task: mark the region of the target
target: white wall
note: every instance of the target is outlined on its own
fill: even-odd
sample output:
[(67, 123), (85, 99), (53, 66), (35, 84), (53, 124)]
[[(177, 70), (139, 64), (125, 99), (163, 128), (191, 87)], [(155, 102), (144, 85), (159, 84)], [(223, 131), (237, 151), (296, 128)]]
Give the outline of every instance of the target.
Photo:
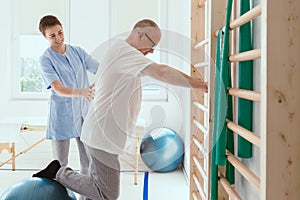
[[(167, 22), (165, 22), (169, 25), (165, 28), (171, 31), (169, 42), (171, 50), (176, 49), (180, 49), (180, 50), (168, 53), (168, 60), (171, 65), (177, 65), (179, 62), (181, 66), (181, 70), (188, 74), (190, 74), (190, 49), (191, 40), (190, 35), (190, 22), (191, 14), (190, 1), (174, 0), (168, 0), (167, 3), (167, 11), (168, 15)], [(184, 89), (180, 90), (179, 97), (180, 95), (182, 112), (183, 113), (179, 113), (182, 119), (180, 132), (182, 132), (182, 136), (185, 144), (185, 148), (184, 167), (187, 176), (189, 176), (189, 167), (190, 163), (189, 159), (190, 135), (190, 90)], [(173, 33), (174, 30), (177, 34)]]
[(159, 0), (128, 0), (124, 1), (116, 0), (111, 0), (111, 8), (112, 6), (111, 12), (112, 24), (111, 28), (112, 34), (118, 34), (130, 31), (135, 23), (139, 20), (143, 18), (148, 18), (152, 19), (158, 23), (159, 25), (161, 16), (162, 18), (166, 17), (166, 15), (160, 16), (160, 9), (161, 1)]
[(88, 52), (92, 52), (97, 46), (109, 39), (110, 35), (110, 21), (108, 20), (110, 17), (110, 0), (88, 0), (89, 4), (86, 3), (80, 0), (70, 0), (70, 42), (71, 44), (80, 46)]

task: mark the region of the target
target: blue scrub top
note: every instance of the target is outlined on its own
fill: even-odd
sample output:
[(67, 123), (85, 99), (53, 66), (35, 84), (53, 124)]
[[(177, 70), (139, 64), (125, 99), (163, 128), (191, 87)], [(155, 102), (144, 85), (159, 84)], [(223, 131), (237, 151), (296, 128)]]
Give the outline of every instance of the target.
[(60, 80), (64, 87), (73, 88), (85, 88), (90, 85), (88, 80), (87, 71), (96, 74), (99, 65), (100, 64), (89, 55), (80, 47), (73, 46), (66, 44), (66, 55), (61, 55), (49, 47), (40, 58), (43, 79), (46, 84), (48, 89), (51, 89), (51, 96), (49, 102), (49, 107), (48, 120), (46, 134), (46, 139), (60, 140), (64, 140), (80, 136), (81, 132), (82, 123), (88, 111), (88, 101), (81, 97), (71, 98), (59, 96), (51, 87), (50, 84), (56, 80)]

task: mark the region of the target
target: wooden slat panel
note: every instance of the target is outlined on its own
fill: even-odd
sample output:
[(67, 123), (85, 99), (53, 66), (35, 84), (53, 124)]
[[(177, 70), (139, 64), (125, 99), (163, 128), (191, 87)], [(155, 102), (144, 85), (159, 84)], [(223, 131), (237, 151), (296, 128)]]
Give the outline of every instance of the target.
[[(241, 16), (237, 18), (230, 23), (230, 29), (233, 30), (243, 25), (252, 20), (261, 15), (261, 12), (262, 8), (260, 4), (249, 11), (245, 13)], [(218, 33), (218, 31), (215, 31), (214, 36), (217, 37)]]
[(194, 156), (192, 157), (194, 162), (195, 162), (196, 166), (200, 173), (202, 177), (206, 182), (207, 183), (208, 178), (206, 173), (200, 163), (200, 162), (196, 156)]
[(253, 101), (260, 102), (261, 100), (261, 94), (262, 93), (253, 91), (240, 89), (234, 88), (229, 88), (228, 92), (230, 95), (235, 96), (241, 98), (247, 99)]
[[(199, 0), (191, 0), (191, 37), (192, 41), (191, 46), (191, 76), (200, 78), (202, 79), (204, 71), (203, 68), (196, 69), (193, 64), (205, 62), (205, 55), (203, 55), (202, 49), (194, 49), (194, 46), (201, 41), (205, 39), (204, 31), (205, 29), (205, 6), (199, 8)], [(191, 89), (191, 103), (190, 107), (191, 111), (191, 119), (195, 119), (203, 123), (204, 119), (204, 113), (198, 111), (200, 110), (193, 105), (192, 106), (192, 102), (197, 102), (204, 105), (204, 94), (200, 92), (196, 93)], [(203, 135), (200, 130), (191, 120), (190, 128), (191, 126), (191, 132), (190, 136), (191, 140), (190, 157), (193, 155), (201, 155), (198, 147), (193, 141), (193, 139), (197, 139), (199, 141), (203, 141)], [(192, 159), (190, 159), (190, 199), (194, 198), (193, 197), (192, 192), (198, 191), (197, 185), (193, 180), (193, 176), (197, 175), (197, 177), (200, 177), (200, 173), (197, 169)], [(200, 185), (203, 185), (203, 179), (198, 180)], [(203, 163), (203, 157), (198, 159)], [(202, 75), (199, 77), (199, 72)]]
[(229, 196), (230, 198), (230, 200), (242, 200), (242, 199), (239, 195), (230, 184), (227, 180), (226, 178), (222, 177), (220, 177), (219, 181), (222, 186), (225, 190)]
[(208, 112), (208, 108), (205, 106), (197, 102), (193, 102), (194, 105), (201, 110), (205, 112)]
[(208, 67), (210, 63), (206, 61), (204, 62), (194, 64), (195, 67), (198, 68), (204, 67)]
[(261, 58), (261, 50), (259, 49), (255, 49), (253, 50), (247, 51), (240, 53), (232, 55), (229, 57), (229, 61), (232, 62), (239, 62), (244, 61), (253, 60)]
[(252, 20), (261, 15), (261, 5), (259, 5), (257, 6), (245, 13), (241, 16), (237, 18), (230, 23), (230, 27), (232, 30), (237, 28), (243, 25)]
[(227, 127), (232, 130), (232, 131), (236, 133), (258, 147), (262, 146), (261, 145), (261, 142), (260, 137), (256, 135), (252, 132), (232, 122), (228, 120), (227, 121)]
[(208, 133), (206, 128), (198, 121), (197, 120), (193, 120), (193, 123), (197, 126), (195, 127), (199, 128), (204, 135), (208, 135), (206, 134)]
[(204, 46), (205, 45), (207, 45), (209, 40), (207, 38), (198, 43), (194, 46), (194, 49), (198, 49)]
[(260, 190), (260, 179), (252, 172), (242, 163), (232, 154), (228, 151), (227, 152), (227, 158), (228, 160), (235, 168), (237, 170), (251, 183), (254, 185), (257, 190)]
[(193, 174), (192, 177), (194, 181), (194, 183), (195, 183), (200, 195), (203, 200), (206, 200), (207, 198), (204, 191), (203, 192), (203, 188), (200, 183), (198, 178), (197, 178), (196, 174)]

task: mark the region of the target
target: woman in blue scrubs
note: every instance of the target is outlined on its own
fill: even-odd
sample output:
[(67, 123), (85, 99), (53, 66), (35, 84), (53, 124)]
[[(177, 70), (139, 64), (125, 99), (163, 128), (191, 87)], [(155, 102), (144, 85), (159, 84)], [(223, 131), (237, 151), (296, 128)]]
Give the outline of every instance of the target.
[(95, 91), (94, 86), (89, 84), (87, 72), (96, 73), (99, 65), (96, 61), (81, 48), (64, 43), (64, 34), (62, 25), (56, 17), (51, 15), (48, 15), (41, 18), (39, 25), (39, 29), (45, 38), (49, 41), (50, 47), (46, 49), (40, 59), (42, 73), (44, 81), (47, 85), (48, 89), (51, 89), (51, 96), (49, 101), (50, 107), (48, 115), (48, 120), (46, 134), (46, 138), (51, 140), (53, 154), (54, 158), (59, 160), (62, 166), (67, 166), (68, 160), (70, 141), (71, 138), (75, 138), (78, 147), (80, 159), (81, 171), (83, 174), (87, 174), (88, 168), (88, 159), (83, 144), (80, 140), (81, 128), (88, 109), (88, 104), (91, 99), (93, 99)]

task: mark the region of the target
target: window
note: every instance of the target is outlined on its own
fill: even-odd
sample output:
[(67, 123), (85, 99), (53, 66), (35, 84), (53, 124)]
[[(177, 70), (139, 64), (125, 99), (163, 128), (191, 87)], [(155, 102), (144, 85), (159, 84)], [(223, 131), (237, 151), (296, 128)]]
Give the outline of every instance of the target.
[(48, 47), (48, 42), (40, 35), (19, 35), (20, 51), (19, 53), (20, 57), (19, 67), (20, 71), (19, 76), (20, 93), (47, 93), (46, 88), (44, 85), (41, 74), (40, 69), (39, 57), (44, 50)]
[[(38, 24), (41, 17), (48, 14), (56, 15), (64, 24), (64, 31), (68, 32), (69, 29), (68, 24), (68, 12), (69, 10), (68, 1), (55, 0), (51, 1), (29, 0), (14, 0), (13, 18), (14, 18), (12, 47), (13, 49), (12, 58), (13, 62), (12, 63), (13, 67), (12, 76), (14, 88), (13, 89), (13, 98), (20, 99), (48, 99), (49, 91), (47, 91), (42, 78), (40, 69), (39, 58), (49, 45), (47, 40), (41, 35), (38, 29)], [(69, 40), (66, 36), (65, 41)]]
[[(142, 79), (142, 83), (143, 97), (142, 97), (144, 101), (167, 101), (168, 99), (167, 92), (167, 88), (166, 84), (158, 81), (149, 77), (143, 77)], [(147, 57), (148, 57), (155, 62), (160, 63), (161, 56), (160, 55), (161, 52), (159, 50), (155, 50), (153, 54), (148, 54)]]

